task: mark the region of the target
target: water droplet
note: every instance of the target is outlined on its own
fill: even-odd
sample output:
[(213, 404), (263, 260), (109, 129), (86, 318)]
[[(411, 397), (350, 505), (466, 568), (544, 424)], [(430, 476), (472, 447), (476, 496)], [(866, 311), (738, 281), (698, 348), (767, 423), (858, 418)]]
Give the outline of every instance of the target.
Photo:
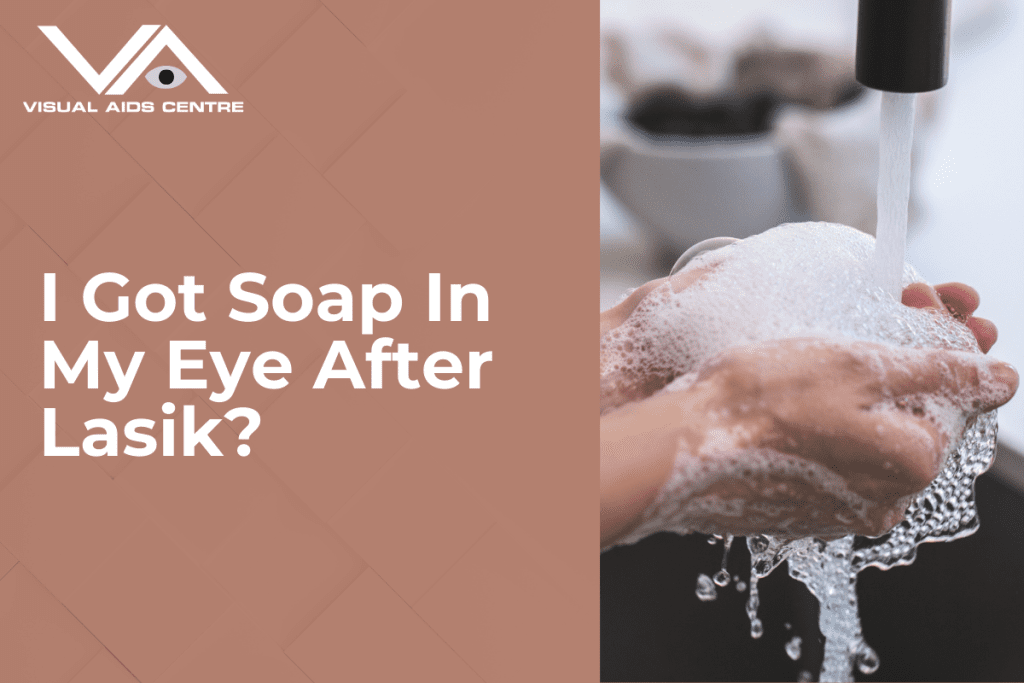
[(812, 672), (808, 670), (804, 670), (799, 673), (797, 681), (802, 682), (810, 682), (814, 681), (814, 676)]
[(796, 661), (800, 659), (802, 653), (801, 650), (802, 640), (800, 636), (794, 636), (785, 644), (785, 650), (787, 655), (791, 660)]
[(763, 624), (760, 619), (755, 618), (751, 622), (751, 627), (750, 634), (753, 639), (759, 639), (763, 635), (764, 631)]
[(738, 592), (744, 592), (747, 588), (747, 584), (740, 580), (736, 582), (735, 587)]
[(769, 546), (769, 541), (764, 535), (756, 535), (750, 538), (750, 547), (753, 552), (760, 553), (765, 552)]
[(726, 570), (720, 570), (714, 575), (713, 580), (714, 584), (720, 587), (724, 587), (729, 584), (731, 578), (729, 574)]
[(862, 640), (857, 649), (855, 657), (857, 669), (864, 674), (872, 674), (878, 670), (880, 663), (877, 653), (866, 643)]
[(714, 536), (709, 536), (707, 539), (708, 544), (711, 545), (715, 545), (717, 542), (717, 538)]
[(717, 597), (717, 592), (712, 579), (705, 574), (700, 574), (697, 579), (696, 592), (696, 596), (702, 601), (706, 602), (715, 600)]

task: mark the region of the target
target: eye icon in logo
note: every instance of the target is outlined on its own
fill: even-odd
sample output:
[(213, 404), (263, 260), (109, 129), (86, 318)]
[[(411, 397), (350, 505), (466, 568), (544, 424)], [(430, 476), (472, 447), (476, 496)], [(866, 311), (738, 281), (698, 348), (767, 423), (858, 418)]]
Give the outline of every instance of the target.
[(160, 66), (149, 71), (145, 76), (146, 80), (152, 85), (157, 88), (166, 89), (176, 88), (186, 80), (187, 76), (183, 71), (173, 66)]

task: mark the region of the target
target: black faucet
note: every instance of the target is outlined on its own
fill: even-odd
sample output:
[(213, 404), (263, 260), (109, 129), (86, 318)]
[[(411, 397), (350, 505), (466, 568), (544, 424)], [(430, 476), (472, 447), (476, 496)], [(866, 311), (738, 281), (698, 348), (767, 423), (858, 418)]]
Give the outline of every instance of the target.
[(947, 80), (950, 30), (950, 0), (860, 0), (859, 5), (855, 74), (858, 81), (867, 87), (888, 92), (913, 93), (932, 91), (944, 86)]

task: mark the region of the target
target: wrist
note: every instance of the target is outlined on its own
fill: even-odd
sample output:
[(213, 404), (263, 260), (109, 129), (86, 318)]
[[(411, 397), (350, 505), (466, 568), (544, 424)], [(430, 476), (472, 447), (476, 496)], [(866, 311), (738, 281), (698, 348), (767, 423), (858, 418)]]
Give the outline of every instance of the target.
[(701, 434), (705, 425), (703, 404), (706, 399), (706, 389), (700, 385), (677, 391), (663, 391), (644, 400), (626, 404), (601, 416), (601, 546), (605, 547), (628, 533), (640, 523), (646, 510), (653, 504), (667, 480), (680, 453), (689, 452), (702, 441)]

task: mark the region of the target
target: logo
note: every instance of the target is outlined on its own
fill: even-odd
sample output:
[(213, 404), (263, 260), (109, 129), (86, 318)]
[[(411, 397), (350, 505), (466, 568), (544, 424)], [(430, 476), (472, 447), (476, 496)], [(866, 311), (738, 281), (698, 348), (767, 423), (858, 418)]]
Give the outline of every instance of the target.
[[(70, 63), (98, 94), (104, 94), (104, 90), (110, 85), (105, 94), (109, 96), (123, 95), (149, 66), (161, 51), (167, 47), (209, 94), (227, 94), (227, 92), (168, 26), (152, 25), (143, 25), (121, 49), (109, 64), (98, 73), (56, 26), (39, 26), (39, 28)], [(147, 82), (158, 88), (165, 89), (177, 87), (188, 77), (177, 67), (159, 66), (146, 73)], [(114, 80), (120, 72), (120, 77)]]

